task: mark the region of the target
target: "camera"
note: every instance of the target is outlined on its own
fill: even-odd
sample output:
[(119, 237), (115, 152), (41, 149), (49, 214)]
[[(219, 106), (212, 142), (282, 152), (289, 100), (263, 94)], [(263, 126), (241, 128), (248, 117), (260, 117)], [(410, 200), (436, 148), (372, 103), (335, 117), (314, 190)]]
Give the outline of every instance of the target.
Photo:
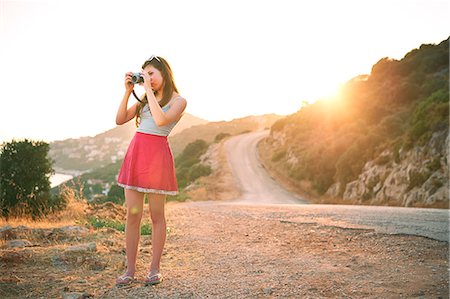
[(133, 84), (137, 84), (145, 82), (144, 81), (144, 79), (141, 73), (132, 73), (131, 79)]

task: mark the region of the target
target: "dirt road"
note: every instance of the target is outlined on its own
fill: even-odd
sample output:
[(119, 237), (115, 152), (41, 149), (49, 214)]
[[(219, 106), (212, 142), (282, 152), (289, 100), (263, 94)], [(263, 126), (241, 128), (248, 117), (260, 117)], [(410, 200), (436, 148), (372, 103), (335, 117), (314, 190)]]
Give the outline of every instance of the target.
[(290, 193), (278, 185), (267, 173), (259, 161), (256, 150), (256, 145), (260, 140), (268, 135), (268, 131), (260, 131), (262, 132), (251, 133), (240, 135), (229, 139), (224, 145), (230, 167), (235, 178), (243, 194), (235, 202), (251, 204), (307, 204), (308, 202)]

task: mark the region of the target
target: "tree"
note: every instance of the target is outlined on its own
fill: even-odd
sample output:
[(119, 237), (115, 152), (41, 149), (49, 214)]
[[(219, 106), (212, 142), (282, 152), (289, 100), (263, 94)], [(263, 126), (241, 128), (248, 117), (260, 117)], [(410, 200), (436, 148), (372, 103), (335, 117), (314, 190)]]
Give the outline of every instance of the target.
[(50, 177), (54, 172), (52, 168), (52, 161), (47, 157), (49, 149), (49, 144), (41, 141), (30, 141), (26, 139), (23, 141), (12, 141), (5, 144), (1, 150), (0, 159), (0, 210), (1, 216), (8, 218), (8, 216), (31, 215), (33, 219), (40, 217), (53, 208), (53, 203), (50, 192)]
[(123, 188), (117, 185), (118, 184), (113, 184), (110, 188), (110, 189), (108, 193), (108, 200), (117, 204), (121, 204), (121, 206), (124, 202), (124, 192)]

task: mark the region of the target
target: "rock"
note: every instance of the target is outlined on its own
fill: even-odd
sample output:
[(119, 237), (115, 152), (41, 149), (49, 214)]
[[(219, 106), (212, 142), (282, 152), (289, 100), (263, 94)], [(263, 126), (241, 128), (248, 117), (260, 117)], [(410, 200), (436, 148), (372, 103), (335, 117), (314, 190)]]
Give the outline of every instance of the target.
[(33, 244), (29, 241), (25, 239), (14, 239), (16, 240), (11, 240), (6, 243), (6, 247), (9, 248), (17, 248), (33, 246)]
[(10, 239), (14, 239), (15, 237), (15, 235), (13, 231), (13, 227), (9, 225), (7, 225), (5, 226), (0, 228), (0, 238), (6, 240)]
[(332, 197), (334, 198), (339, 197), (340, 183), (333, 183), (326, 192), (326, 196)]
[[(351, 200), (355, 202), (369, 201), (374, 204), (395, 203), (402, 206), (425, 206), (437, 204), (440, 206), (445, 206), (449, 204), (449, 174), (447, 157), (449, 153), (449, 136), (447, 131), (434, 133), (428, 143), (424, 146), (417, 146), (407, 151), (403, 149), (399, 152), (399, 161), (386, 161), (386, 157), (395, 156), (392, 152), (385, 151), (373, 160), (366, 163), (363, 168), (361, 173), (356, 180), (348, 183), (342, 196), (344, 200)], [(334, 183), (327, 191), (326, 195), (334, 197), (338, 195), (338, 184)]]
[(432, 205), (430, 204), (438, 203), (443, 202), (441, 203), (446, 203), (448, 204), (450, 194), (449, 193), (449, 185), (445, 185), (447, 186), (443, 186), (440, 188), (432, 195), (427, 198), (426, 199), (426, 203)]
[(55, 240), (74, 239), (78, 239), (82, 236), (86, 235), (90, 232), (87, 228), (79, 226), (62, 226), (64, 227), (59, 227), (51, 229), (51, 231), (47, 233), (47, 238), (51, 240)]
[(0, 256), (0, 260), (1, 264), (21, 264), (27, 258), (22, 250), (18, 251), (12, 250), (4, 250)]
[(63, 267), (67, 266), (67, 261), (64, 260), (64, 259), (57, 255), (51, 255), (51, 260), (54, 267)]
[(71, 292), (69, 293), (65, 293), (62, 295), (62, 299), (79, 299), (90, 298), (91, 296), (91, 295), (85, 292), (81, 293), (82, 292)]
[(91, 242), (89, 243), (74, 245), (69, 247), (64, 251), (67, 253), (80, 253), (96, 251), (97, 249), (96, 244), (95, 242)]
[(264, 289), (264, 294), (266, 295), (270, 295), (274, 292), (273, 291), (272, 287), (268, 287)]
[(112, 240), (108, 239), (103, 241), (103, 245), (107, 246), (108, 247), (113, 247), (115, 244), (116, 243)]
[(107, 234), (116, 233), (117, 231), (117, 230), (113, 228), (107, 227), (106, 228), (102, 228), (98, 231), (101, 233), (109, 233)]
[(79, 226), (66, 226), (54, 229), (62, 232), (70, 236), (77, 235), (83, 235), (88, 233), (89, 231), (87, 228)]
[(18, 239), (24, 239), (28, 238), (28, 237), (32, 231), (30, 228), (22, 225), (15, 228), (11, 227), (12, 226), (7, 225), (0, 230), (0, 238), (7, 240)]

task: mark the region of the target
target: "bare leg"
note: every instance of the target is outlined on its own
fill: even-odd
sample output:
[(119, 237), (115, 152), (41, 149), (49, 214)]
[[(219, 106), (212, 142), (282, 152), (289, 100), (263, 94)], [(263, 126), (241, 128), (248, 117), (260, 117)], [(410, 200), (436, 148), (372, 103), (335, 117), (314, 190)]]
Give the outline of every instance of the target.
[(143, 211), (144, 193), (139, 192), (134, 190), (125, 189), (125, 193), (127, 210), (126, 229), (125, 227), (126, 243), (127, 271), (126, 274), (133, 276), (136, 270), (136, 261), (140, 237), (140, 227)]
[(150, 274), (154, 274), (160, 272), (160, 263), (166, 239), (166, 223), (164, 209), (165, 205), (166, 195), (160, 194), (148, 194), (149, 203), (149, 207), (152, 223), (152, 260), (150, 270)]

